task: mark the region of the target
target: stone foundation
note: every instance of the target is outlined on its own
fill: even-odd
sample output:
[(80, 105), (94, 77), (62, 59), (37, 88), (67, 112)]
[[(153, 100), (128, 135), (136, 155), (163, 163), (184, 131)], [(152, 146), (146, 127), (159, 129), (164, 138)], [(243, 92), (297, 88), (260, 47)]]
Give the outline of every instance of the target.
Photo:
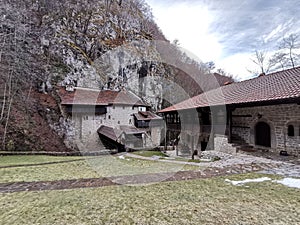
[(215, 135), (214, 140), (214, 149), (217, 151), (219, 151), (232, 154), (235, 153), (236, 153), (236, 148), (231, 145), (233, 144), (228, 143), (228, 139), (227, 136), (223, 135)]

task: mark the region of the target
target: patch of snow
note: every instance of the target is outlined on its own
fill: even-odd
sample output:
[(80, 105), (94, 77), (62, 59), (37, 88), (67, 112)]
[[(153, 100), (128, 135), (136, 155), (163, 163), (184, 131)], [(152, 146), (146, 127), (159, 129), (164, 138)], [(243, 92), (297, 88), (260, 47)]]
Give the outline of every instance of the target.
[(230, 182), (233, 185), (242, 185), (246, 183), (258, 182), (271, 181), (272, 179), (267, 177), (263, 177), (261, 178), (251, 179), (247, 179), (240, 181), (234, 181), (227, 179), (225, 179), (226, 182)]
[(122, 155), (117, 158), (122, 159), (124, 160), (125, 159), (124, 155)]
[(200, 161), (203, 162), (211, 162), (213, 160), (211, 159), (200, 158)]
[(286, 186), (296, 188), (300, 188), (300, 179), (292, 178), (285, 178), (281, 180), (272, 181), (274, 182), (282, 184)]
[(164, 159), (171, 160), (175, 160), (175, 158), (173, 157), (163, 157)]
[(158, 156), (157, 156), (153, 155), (155, 156), (150, 157), (155, 160), (158, 160), (162, 157)]

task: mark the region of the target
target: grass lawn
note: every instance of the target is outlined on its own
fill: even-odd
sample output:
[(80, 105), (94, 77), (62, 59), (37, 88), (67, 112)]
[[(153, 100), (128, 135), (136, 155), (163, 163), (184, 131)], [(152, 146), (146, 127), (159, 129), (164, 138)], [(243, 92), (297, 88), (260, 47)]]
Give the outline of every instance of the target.
[(139, 155), (140, 156), (149, 157), (156, 156), (163, 157), (167, 157), (169, 156), (160, 151), (136, 151), (134, 152), (130, 152), (133, 154)]
[(21, 167), (5, 168), (0, 168), (0, 183), (27, 181), (48, 181), (69, 179), (90, 178), (94, 178), (112, 176), (130, 175), (151, 173), (170, 172), (176, 172), (182, 170), (192, 170), (199, 169), (199, 167), (193, 166), (185, 166), (177, 164), (143, 160), (127, 158), (123, 159), (112, 156), (86, 157), (62, 157), (40, 156), (5, 156), (0, 158), (0, 166), (26, 164), (36, 164), (44, 162), (55, 162), (78, 159), (82, 159), (84, 160), (52, 164)]
[[(0, 194), (0, 220), (2, 224), (98, 224), (195, 224), (199, 225), (206, 224), (247, 224), (268, 225), (273, 224), (296, 225), (300, 224), (300, 190), (267, 181), (259, 183), (252, 183), (242, 186), (234, 186), (224, 181), (226, 177), (232, 180), (240, 180), (265, 176), (260, 174), (247, 174), (190, 181), (168, 182), (142, 186), (115, 186), (100, 188), (91, 188), (60, 191), (25, 192), (6, 194)], [(273, 179), (274, 176), (267, 175)]]
[(43, 155), (29, 155), (25, 156), (19, 155), (15, 155), (17, 156), (0, 156), (0, 165), (1, 167), (6, 166), (19, 165), (36, 164), (53, 162), (70, 161), (79, 159), (83, 159), (83, 157), (75, 157), (71, 156), (67, 157), (47, 156)]

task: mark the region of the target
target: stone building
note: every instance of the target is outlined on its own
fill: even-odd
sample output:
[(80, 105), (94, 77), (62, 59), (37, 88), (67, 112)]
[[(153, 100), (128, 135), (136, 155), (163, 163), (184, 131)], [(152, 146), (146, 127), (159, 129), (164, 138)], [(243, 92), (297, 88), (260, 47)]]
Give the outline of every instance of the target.
[[(70, 88), (67, 89), (63, 88), (60, 89), (61, 104), (66, 117), (71, 118), (73, 128), (74, 128), (73, 140), (81, 151), (95, 151), (102, 150), (106, 148), (116, 148), (120, 149), (131, 148), (136, 148), (140, 149), (154, 147), (160, 142), (161, 133), (160, 122), (156, 123), (151, 121), (162, 121), (162, 119), (149, 111), (150, 107), (146, 104), (138, 97), (129, 91), (123, 90), (119, 91), (90, 89), (75, 87), (74, 89)], [(148, 118), (150, 123), (143, 127), (135, 126), (137, 120), (136, 116), (141, 114), (146, 115), (153, 115)]]
[(272, 151), (278, 153), (285, 153), (300, 156), (300, 67), (295, 68), (260, 76), (256, 78), (226, 85), (199, 95), (160, 111), (163, 115), (166, 122), (166, 144), (177, 139), (179, 147), (183, 150), (187, 149), (189, 151), (211, 149), (234, 152), (238, 150), (252, 151), (259, 150)]

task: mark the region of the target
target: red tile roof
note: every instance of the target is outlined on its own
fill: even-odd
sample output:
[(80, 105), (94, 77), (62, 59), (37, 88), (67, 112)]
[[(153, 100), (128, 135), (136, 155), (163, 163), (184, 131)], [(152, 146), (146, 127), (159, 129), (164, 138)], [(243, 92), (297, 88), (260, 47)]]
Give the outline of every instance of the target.
[(273, 73), (248, 80), (231, 84), (226, 86), (223, 86), (218, 88), (201, 94), (160, 111), (158, 112), (165, 112), (204, 107), (223, 105), (230, 105), (250, 103), (259, 103), (268, 102), (276, 100), (284, 100), (298, 98), (300, 99), (300, 67), (295, 68)]
[(134, 115), (138, 121), (143, 120), (143, 121), (147, 121), (161, 119), (163, 118), (158, 116), (154, 113), (149, 111), (148, 111), (144, 112), (142, 112), (134, 113)]
[(73, 92), (66, 91), (64, 87), (59, 90), (59, 94), (61, 98), (61, 104), (64, 105), (108, 105), (113, 104), (124, 105), (147, 106), (141, 99), (132, 93), (128, 91), (121, 91), (101, 90), (80, 88), (76, 88)]

